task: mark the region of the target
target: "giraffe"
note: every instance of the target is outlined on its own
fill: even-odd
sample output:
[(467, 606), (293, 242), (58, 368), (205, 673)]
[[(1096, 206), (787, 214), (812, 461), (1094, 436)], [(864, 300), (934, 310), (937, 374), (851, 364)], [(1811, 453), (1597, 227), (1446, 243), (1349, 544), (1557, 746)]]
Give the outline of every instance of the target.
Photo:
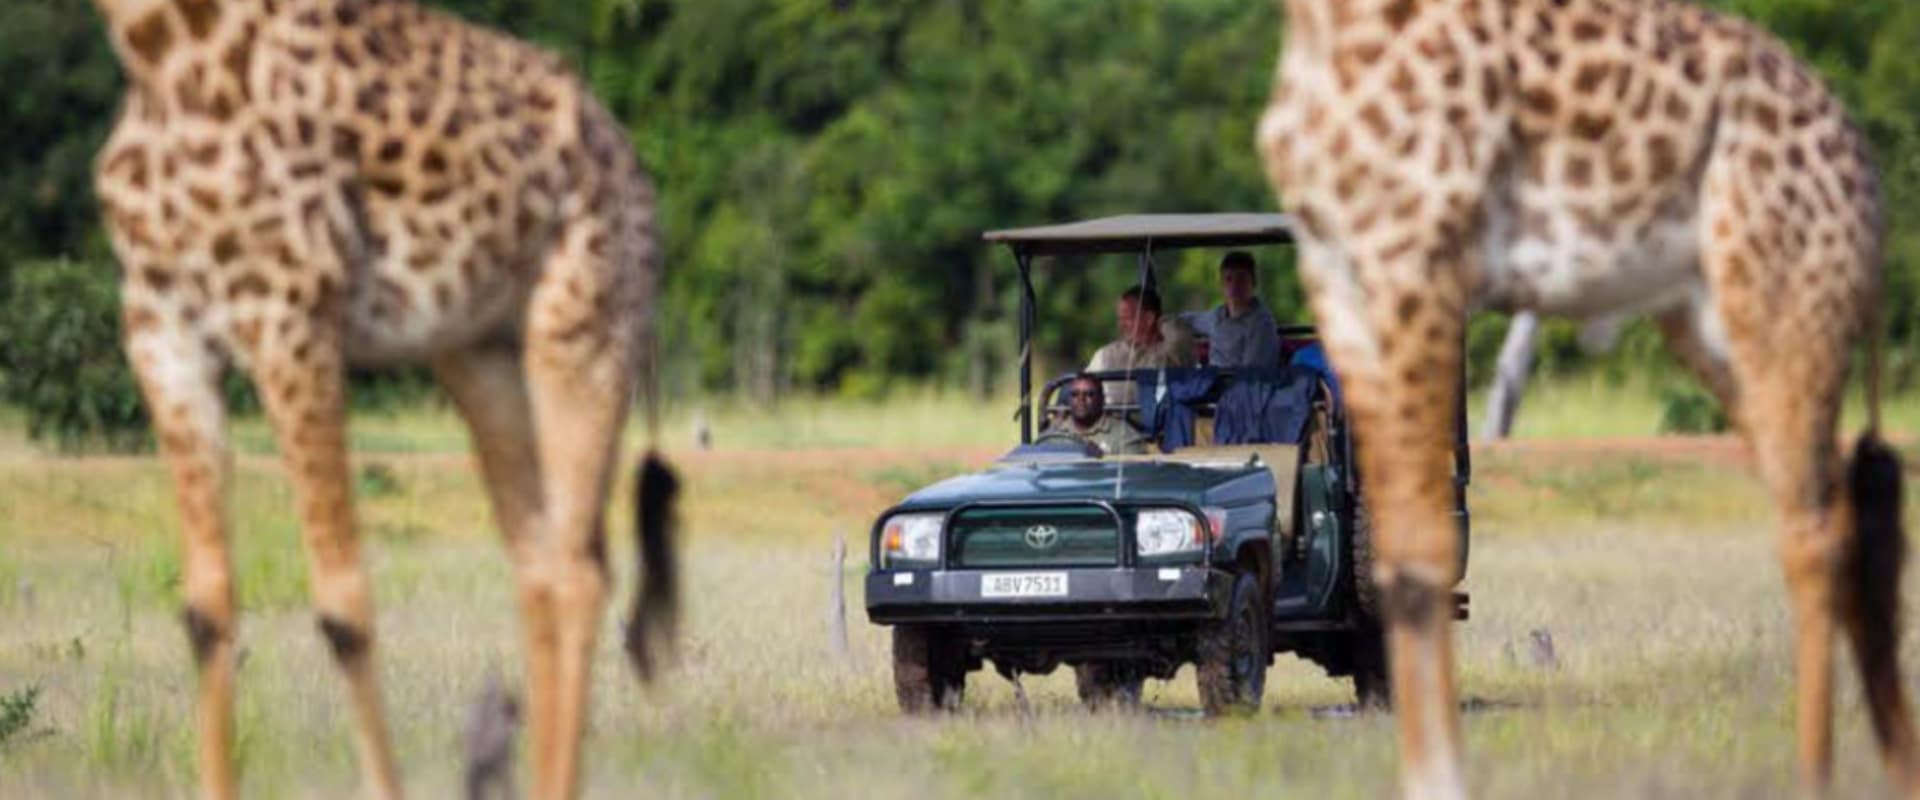
[[(652, 316), (660, 273), (652, 188), (614, 118), (557, 58), (520, 42), (402, 0), (94, 0), (127, 81), (118, 122), (96, 160), (96, 190), (122, 274), (123, 339), (172, 477), (184, 533), (183, 616), (197, 672), (197, 768), (203, 797), (235, 795), (231, 755), (236, 620), (225, 497), (230, 469), (218, 377), (229, 367), (245, 371), (258, 389), (295, 491), (318, 626), (345, 680), (362, 778), (372, 796), (397, 797), (401, 792), (374, 667), (374, 602), (355, 533), (345, 442), (348, 366), (424, 363), (468, 424), (479, 469), (513, 566), (524, 650), (535, 797), (564, 798), (576, 790), (592, 651), (609, 587), (602, 516), (629, 402), (637, 384), (646, 390), (652, 425)], [(651, 450), (637, 480), (647, 587), (627, 630), (627, 650), (644, 677), (672, 607), (667, 531), (675, 478)]]
[[(1274, 87), (1254, 138), (1271, 187), (1298, 224), (1303, 282), (1356, 419), (1362, 481), (1380, 531), (1372, 579), (1382, 592), (1406, 795), (1455, 798), (1465, 793), (1447, 594), (1457, 580), (1447, 458), (1466, 313), (1476, 309), (1539, 312), (1609, 327), (1626, 315), (1652, 314), (1674, 353), (1702, 378), (1733, 418), (1778, 511), (1778, 549), (1796, 630), (1797, 762), (1804, 789), (1824, 793), (1831, 762), (1832, 644), (1838, 628), (1852, 644), (1885, 766), (1907, 796), (1920, 795), (1920, 760), (1897, 660), (1899, 574), (1903, 555), (1899, 460), (1878, 438), (1881, 213), (1876, 176), (1862, 136), (1827, 87), (1778, 40), (1748, 23), (1675, 0), (1280, 0), (1286, 23)], [(1849, 459), (1839, 451), (1838, 416), (1852, 345), (1866, 339), (1870, 421)]]

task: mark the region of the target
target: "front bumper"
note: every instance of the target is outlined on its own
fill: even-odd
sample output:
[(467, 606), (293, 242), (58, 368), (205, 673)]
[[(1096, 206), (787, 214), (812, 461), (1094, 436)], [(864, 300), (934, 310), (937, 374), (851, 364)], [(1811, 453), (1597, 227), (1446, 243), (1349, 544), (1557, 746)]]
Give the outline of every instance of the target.
[(1064, 572), (1068, 578), (1065, 596), (1037, 598), (981, 598), (982, 577), (990, 572), (979, 570), (928, 570), (872, 571), (866, 577), (866, 602), (869, 619), (876, 624), (918, 623), (963, 624), (1152, 621), (1217, 619), (1224, 615), (1234, 579), (1230, 573), (1201, 566), (1042, 570), (1035, 572)]

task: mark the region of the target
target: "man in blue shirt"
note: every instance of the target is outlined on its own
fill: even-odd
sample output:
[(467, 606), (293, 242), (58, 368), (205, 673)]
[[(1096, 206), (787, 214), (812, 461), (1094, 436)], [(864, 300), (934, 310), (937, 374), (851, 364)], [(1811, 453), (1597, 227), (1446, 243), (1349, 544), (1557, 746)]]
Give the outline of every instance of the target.
[(1219, 271), (1224, 300), (1222, 305), (1207, 311), (1182, 313), (1178, 316), (1198, 332), (1208, 337), (1208, 365), (1216, 367), (1279, 367), (1280, 343), (1276, 321), (1257, 295), (1258, 281), (1253, 256), (1245, 251), (1231, 251), (1222, 258)]

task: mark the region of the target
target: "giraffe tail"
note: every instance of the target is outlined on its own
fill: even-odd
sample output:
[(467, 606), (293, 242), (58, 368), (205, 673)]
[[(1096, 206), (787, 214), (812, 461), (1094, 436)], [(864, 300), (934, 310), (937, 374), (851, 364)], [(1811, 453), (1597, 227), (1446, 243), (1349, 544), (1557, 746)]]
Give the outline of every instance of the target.
[(624, 645), (631, 664), (642, 682), (651, 680), (670, 650), (678, 617), (678, 583), (675, 550), (676, 505), (680, 481), (657, 450), (650, 450), (644, 457), (636, 478), (635, 527), (638, 582), (626, 627)]
[(1889, 763), (1906, 779), (1920, 777), (1913, 729), (1898, 659), (1900, 628), (1900, 580), (1906, 553), (1906, 540), (1902, 522), (1903, 478), (1899, 456), (1872, 429), (1860, 436), (1849, 467), (1848, 486), (1855, 522), (1855, 534), (1841, 567), (1841, 616), (1852, 644), (1867, 697), (1872, 725)]

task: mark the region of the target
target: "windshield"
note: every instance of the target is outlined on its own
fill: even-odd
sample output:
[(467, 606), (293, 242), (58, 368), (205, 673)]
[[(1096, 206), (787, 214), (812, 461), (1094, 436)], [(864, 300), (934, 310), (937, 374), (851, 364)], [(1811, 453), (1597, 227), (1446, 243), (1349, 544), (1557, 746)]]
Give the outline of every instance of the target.
[[(1068, 409), (1062, 379), (1078, 371), (1123, 372), (1164, 367), (1206, 366), (1213, 362), (1214, 327), (1209, 320), (1227, 310), (1236, 319), (1251, 308), (1275, 322), (1256, 347), (1272, 349), (1282, 328), (1305, 328), (1309, 315), (1295, 269), (1294, 248), (1285, 244), (1241, 247), (1201, 247), (1121, 253), (1066, 253), (1039, 255), (1014, 251), (1022, 275), (1023, 311), (1019, 341), (1022, 404), (1016, 414), (1021, 423), (1023, 443), (1057, 424)], [(1236, 308), (1227, 309), (1231, 287), (1222, 275), (1222, 260), (1236, 252), (1253, 262), (1252, 279), (1243, 280)], [(1108, 410), (1117, 415), (1138, 410), (1139, 398), (1131, 381), (1116, 379), (1104, 382)], [(1148, 290), (1157, 296), (1158, 313), (1143, 313), (1141, 299), (1125, 295)], [(1277, 352), (1259, 348), (1253, 356), (1277, 366)], [(1243, 334), (1228, 337), (1234, 346), (1250, 338)]]

